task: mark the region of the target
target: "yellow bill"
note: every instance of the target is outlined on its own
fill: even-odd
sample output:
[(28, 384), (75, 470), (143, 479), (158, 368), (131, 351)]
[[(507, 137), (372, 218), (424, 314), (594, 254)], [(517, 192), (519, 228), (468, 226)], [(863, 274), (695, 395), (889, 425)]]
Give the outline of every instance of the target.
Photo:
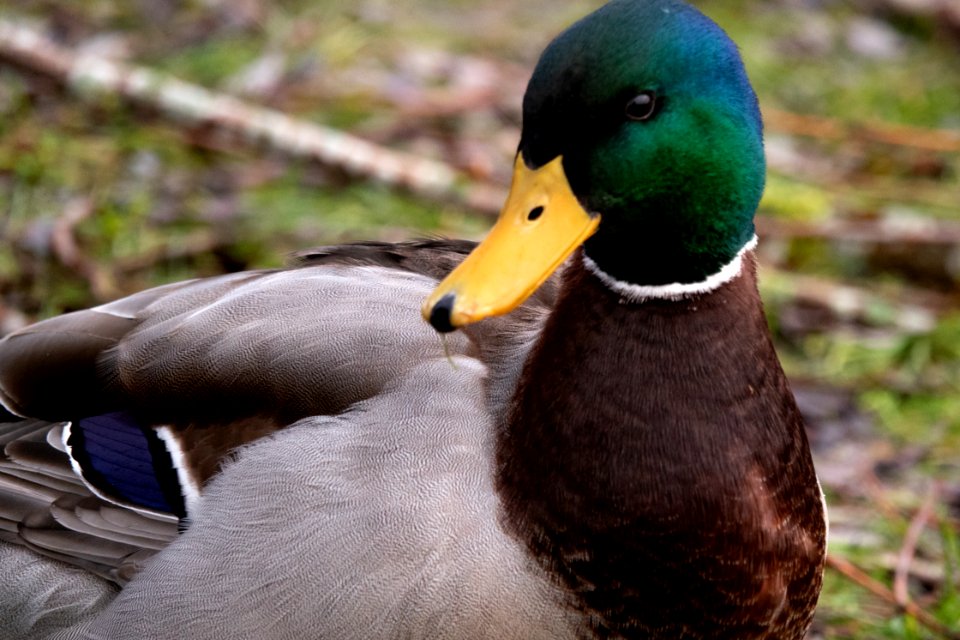
[(489, 234), (463, 262), (441, 282), (422, 307), (423, 316), (439, 331), (451, 331), (458, 327), (492, 316), (507, 313), (521, 304), (547, 279), (560, 264), (596, 230), (601, 216), (590, 214), (582, 207), (573, 193), (566, 178), (560, 156), (538, 169), (530, 170), (518, 153), (509, 195), (497, 222)]

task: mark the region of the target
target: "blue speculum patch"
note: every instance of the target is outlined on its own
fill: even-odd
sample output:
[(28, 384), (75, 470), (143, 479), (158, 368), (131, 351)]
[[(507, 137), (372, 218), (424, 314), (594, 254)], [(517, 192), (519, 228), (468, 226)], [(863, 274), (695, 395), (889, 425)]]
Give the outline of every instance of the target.
[(183, 501), (175, 471), (166, 448), (152, 428), (145, 426), (132, 415), (124, 411), (79, 419), (73, 423), (68, 443), (71, 448), (71, 454), (81, 468), (85, 479), (103, 494), (146, 508), (183, 515)]

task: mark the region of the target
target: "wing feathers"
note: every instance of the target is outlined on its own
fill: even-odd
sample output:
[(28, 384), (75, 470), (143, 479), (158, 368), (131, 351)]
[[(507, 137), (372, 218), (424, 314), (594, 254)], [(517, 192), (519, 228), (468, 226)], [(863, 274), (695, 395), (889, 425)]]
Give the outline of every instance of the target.
[[(232, 451), (305, 417), (337, 415), (378, 398), (426, 360), (442, 357), (444, 346), (418, 316), (419, 304), (435, 283), (463, 258), (471, 244), (427, 241), (405, 245), (357, 245), (313, 251), (295, 269), (237, 274), (161, 287), (92, 309), (45, 321), (6, 338), (0, 345), (0, 404), (15, 413), (72, 421), (95, 445), (77, 463), (122, 484), (127, 470), (138, 465), (156, 476), (156, 452), (163, 447), (167, 472), (175, 478), (180, 467), (201, 487), (218, 474)], [(128, 580), (151, 555), (178, 536), (178, 518), (157, 512), (136, 512), (104, 502), (75, 480), (67, 451), (86, 448), (63, 424), (26, 420), (0, 426), (0, 536), (120, 583)], [(446, 347), (453, 356), (470, 354), (490, 365), (487, 402), (504, 407), (526, 353), (552, 302), (556, 286), (549, 282), (506, 323), (494, 320), (448, 338)], [(99, 418), (120, 409), (128, 411), (111, 437)], [(138, 461), (127, 453), (152, 449), (151, 455)], [(124, 491), (137, 491), (133, 480)], [(0, 422), (8, 415), (0, 408)]]
[(19, 415), (55, 420), (68, 419), (75, 416), (95, 414), (114, 404), (112, 394), (105, 388), (98, 374), (97, 359), (101, 353), (115, 345), (136, 323), (130, 319), (89, 311), (69, 314), (54, 318), (9, 336), (4, 341), (3, 358), (0, 362), (0, 401), (7, 409)]
[(130, 579), (149, 557), (164, 547), (177, 536), (178, 520), (172, 515), (149, 517), (119, 507), (106, 504), (94, 497), (72, 471), (67, 456), (51, 445), (59, 443), (62, 426), (33, 420), (14, 423), (0, 423), (0, 444), (4, 444), (0, 458), (0, 540), (24, 545), (42, 554), (82, 568), (114, 582), (123, 583)]
[(12, 442), (5, 447), (5, 453), (12, 462), (24, 468), (82, 486), (82, 484), (71, 469), (68, 456), (64, 453), (51, 447), (46, 438), (41, 442), (20, 440)]
[[(51, 512), (35, 511), (24, 518), (19, 530), (20, 539), (30, 548), (42, 554), (83, 568), (114, 582), (121, 582), (118, 572), (121, 568), (129, 572), (131, 565), (139, 566), (156, 551), (145, 550), (138, 544), (130, 544), (130, 539), (126, 542), (103, 537), (108, 531), (99, 531), (70, 517), (59, 520)], [(67, 516), (68, 510), (56, 510), (58, 516)], [(79, 526), (81, 530), (74, 530), (70, 526)]]
[(86, 534), (111, 541), (148, 549), (161, 550), (176, 536), (176, 531), (168, 526), (166, 531), (160, 532), (158, 527), (158, 536), (142, 536), (119, 530), (111, 523), (103, 518), (97, 507), (97, 502), (88, 498), (76, 496), (65, 496), (54, 502), (50, 508), (50, 513), (55, 520), (64, 527), (77, 533)]

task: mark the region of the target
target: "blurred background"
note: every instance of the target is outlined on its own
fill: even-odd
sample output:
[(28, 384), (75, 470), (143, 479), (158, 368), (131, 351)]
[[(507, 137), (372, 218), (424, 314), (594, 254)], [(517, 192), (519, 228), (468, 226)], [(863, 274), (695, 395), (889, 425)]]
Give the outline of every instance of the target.
[[(595, 1), (516, 1), (356, 0), (350, 8), (325, 0), (88, 0), (0, 0), (0, 335), (42, 317), (96, 304), (165, 281), (282, 264), (298, 249), (356, 239), (398, 240), (429, 235), (479, 238), (490, 225), (506, 187), (519, 134), (521, 94), (540, 51), (560, 29), (603, 3)], [(693, 0), (739, 43), (763, 108), (767, 128), (768, 184), (759, 217), (762, 290), (777, 346), (805, 414), (831, 512), (831, 566), (812, 638), (901, 639), (960, 637), (960, 0)]]

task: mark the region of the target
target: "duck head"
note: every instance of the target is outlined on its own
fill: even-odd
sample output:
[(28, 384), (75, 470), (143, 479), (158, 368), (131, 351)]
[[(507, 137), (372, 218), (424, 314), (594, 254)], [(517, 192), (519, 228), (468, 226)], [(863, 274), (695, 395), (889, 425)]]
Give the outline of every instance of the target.
[(753, 217), (763, 190), (765, 171), (760, 110), (735, 45), (715, 23), (681, 0), (614, 0), (560, 34), (541, 55), (523, 101), (523, 126), (510, 193), (495, 227), (473, 253), (439, 285), (423, 307), (423, 314), (438, 331), (447, 331), (516, 308), (581, 245), (593, 268), (616, 282), (652, 287), (701, 282), (731, 262), (754, 237)]

